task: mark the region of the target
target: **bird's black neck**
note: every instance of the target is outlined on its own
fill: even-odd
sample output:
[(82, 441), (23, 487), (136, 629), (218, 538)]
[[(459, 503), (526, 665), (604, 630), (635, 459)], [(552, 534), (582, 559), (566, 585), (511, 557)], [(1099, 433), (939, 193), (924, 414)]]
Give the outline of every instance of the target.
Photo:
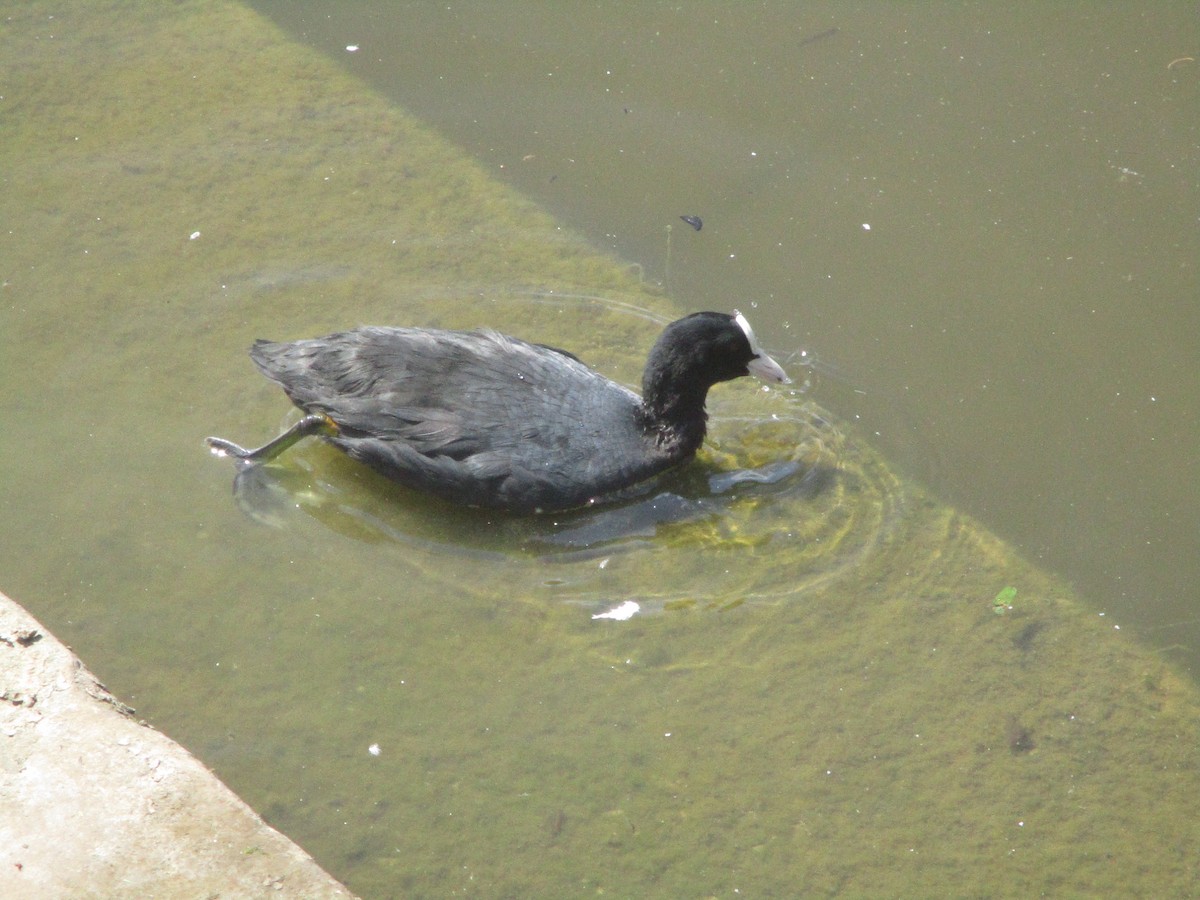
[(695, 452), (702, 443), (706, 432), (707, 413), (704, 409), (708, 386), (698, 389), (694, 384), (686, 387), (675, 384), (652, 383), (652, 379), (645, 379), (642, 407), (642, 414), (647, 432), (653, 434), (658, 445), (671, 455), (685, 456)]

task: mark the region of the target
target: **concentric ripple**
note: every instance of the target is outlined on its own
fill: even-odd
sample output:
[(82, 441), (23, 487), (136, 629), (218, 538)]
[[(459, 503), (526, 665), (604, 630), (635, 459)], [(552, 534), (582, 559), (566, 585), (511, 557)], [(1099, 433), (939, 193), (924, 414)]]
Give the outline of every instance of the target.
[[(578, 603), (592, 613), (631, 599), (642, 613), (675, 608), (715, 608), (794, 597), (864, 563), (888, 538), (905, 505), (903, 485), (871, 450), (800, 389), (766, 388), (747, 378), (714, 388), (709, 397), (709, 437), (696, 461), (640, 486), (618, 500), (584, 510), (550, 516), (521, 517), (456, 507), (404, 490), (316, 442), (293, 449), (275, 464), (243, 472), (238, 494), (245, 510), (258, 520), (287, 529), (300, 509), (336, 532), (367, 543), (400, 544), (412, 549), (407, 561), (434, 579), (452, 579), (461, 591), (461, 570), (453, 558), (479, 561), (479, 591), (495, 591), (484, 570), (500, 578), (512, 597)], [(647, 335), (632, 346), (649, 346), (663, 317), (623, 302), (595, 298), (539, 296), (512, 301), (559, 313), (552, 317), (561, 328), (585, 306), (591, 336), (611, 317), (633, 333)], [(565, 336), (560, 344), (574, 348), (580, 343)], [(634, 363), (617, 360), (617, 369)], [(544, 323), (534, 339), (544, 338)]]

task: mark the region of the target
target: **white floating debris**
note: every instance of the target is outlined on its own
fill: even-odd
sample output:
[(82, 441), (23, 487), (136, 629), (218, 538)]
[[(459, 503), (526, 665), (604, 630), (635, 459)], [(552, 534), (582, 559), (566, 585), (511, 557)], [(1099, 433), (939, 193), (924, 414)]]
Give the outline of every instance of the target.
[(346, 51), (352, 53), (356, 52), (360, 49), (359, 45), (352, 44), (345, 47)]
[(193, 241), (197, 239), (201, 236), (201, 232), (197, 230), (193, 232), (189, 235), (189, 240), (193, 240)]
[(378, 756), (381, 754), (381, 750), (380, 746), (376, 743), (372, 743), (368, 748), (369, 753), (374, 756)]
[(596, 614), (591, 617), (593, 619), (609, 619), (621, 621), (628, 620), (640, 610), (640, 605), (633, 601), (626, 601), (618, 606), (603, 613)]
[(872, 226), (868, 223), (862, 223), (861, 227), (865, 231), (870, 231)]

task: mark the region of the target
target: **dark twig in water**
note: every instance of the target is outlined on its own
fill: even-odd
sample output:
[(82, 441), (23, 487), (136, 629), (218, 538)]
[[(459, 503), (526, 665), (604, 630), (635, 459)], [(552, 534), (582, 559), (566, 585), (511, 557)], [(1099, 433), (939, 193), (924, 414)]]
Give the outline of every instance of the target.
[(839, 28), (835, 27), (831, 27), (817, 34), (810, 36), (799, 41), (797, 48), (816, 43), (827, 39), (835, 35), (839, 32)]

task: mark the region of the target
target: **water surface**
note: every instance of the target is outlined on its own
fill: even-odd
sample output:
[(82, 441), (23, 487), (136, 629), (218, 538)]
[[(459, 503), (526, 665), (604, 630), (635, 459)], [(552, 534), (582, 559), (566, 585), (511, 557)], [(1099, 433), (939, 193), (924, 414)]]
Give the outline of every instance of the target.
[[(845, 418), (859, 417), (894, 462), (1079, 586), (1091, 601), (1193, 670), (1199, 668), (1200, 500), (1200, 378), (1200, 279), (1200, 21), (1191, 2), (1163, 2), (1137, 9), (1121, 3), (830, 3), (525, 5), (464, 4), (282, 3), (261, 0), (253, 5), (453, 138), (487, 166), (602, 245), (639, 264), (689, 310), (758, 302), (758, 320), (839, 367), (845, 386), (825, 385), (825, 400)], [(705, 228), (694, 234), (679, 215), (699, 215)]]
[[(826, 149), (762, 168), (756, 149), (753, 101), (727, 104), (723, 141), (683, 117), (668, 143), (697, 159), (726, 158), (739, 188), (648, 201), (663, 218), (629, 216), (663, 254), (597, 254), (594, 222), (573, 230), (491, 176), (509, 171), (472, 161), (398, 106), (240, 5), (204, 2), (165, 6), (22, 4), (5, 7), (3, 119), (0, 346), (1, 585), (71, 644), (121, 698), (196, 753), (269, 819), (365, 896), (488, 896), (933, 895), (953, 881), (965, 893), (1186, 893), (1197, 876), (1195, 689), (1088, 597), (1025, 562), (970, 515), (945, 505), (876, 452), (912, 414), (853, 404), (896, 373), (896, 326), (918, 363), (940, 345), (913, 298), (989, 288), (978, 308), (1000, 324), (1013, 320), (998, 262), (968, 280), (948, 262), (969, 256), (971, 205), (939, 189), (944, 223), (914, 215), (913, 203), (957, 167), (928, 164), (921, 182), (900, 155), (862, 157), (849, 181), (837, 128), (814, 129)], [(827, 345), (852, 386), (815, 373), (793, 392), (735, 383), (714, 390), (711, 443), (696, 464), (653, 487), (674, 497), (658, 520), (635, 501), (623, 523), (586, 513), (532, 522), (446, 507), (389, 485), (317, 442), (294, 448), (273, 471), (285, 499), (266, 526), (242, 513), (230, 493), (231, 467), (207, 454), (201, 438), (213, 432), (247, 443), (271, 436), (293, 413), (244, 356), (251, 339), (304, 337), (362, 322), (494, 327), (571, 349), (612, 377), (633, 384), (660, 322), (694, 306), (730, 306), (721, 268), (736, 273), (761, 340), (783, 360)], [(878, 53), (850, 91), (819, 93), (845, 121), (893, 123), (874, 137), (881, 148), (915, 115), (894, 85), (899, 56)], [(896, 32), (820, 14), (787, 48), (808, 55), (874, 47)], [(748, 85), (760, 39), (693, 31), (691, 81), (698, 91), (720, 45), (740, 54), (730, 84)], [(773, 257), (807, 267), (812, 323), (791, 320), (781, 284), (755, 291), (751, 277)], [(781, 173), (795, 180), (798, 203), (824, 182), (825, 215), (789, 219), (746, 198), (778, 194)], [(990, 425), (997, 444), (1021, 434), (1058, 418), (1019, 403)], [(590, 34), (655, 44), (654, 22), (633, 17)], [(571, 187), (566, 157), (543, 175), (548, 191), (589, 199), (605, 191)], [(727, 484), (725, 474), (795, 462), (789, 478)], [(553, 111), (531, 86), (510, 110)], [(627, 622), (595, 617), (632, 600), (641, 610)], [(935, 474), (971, 466), (945, 447)], [(851, 315), (867, 306), (891, 312), (869, 328)], [(1028, 373), (1038, 353), (1007, 359), (1004, 372)], [(556, 53), (567, 30), (552, 30), (533, 46)], [(615, 119), (630, 122), (641, 104), (621, 97)], [(495, 31), (462, 20), (455, 34), (502, 35)], [(930, 16), (909, 34), (929, 36), (941, 25)], [(1013, 58), (1012, 44), (988, 57), (996, 67)], [(698, 233), (677, 220), (684, 213), (705, 219)]]

